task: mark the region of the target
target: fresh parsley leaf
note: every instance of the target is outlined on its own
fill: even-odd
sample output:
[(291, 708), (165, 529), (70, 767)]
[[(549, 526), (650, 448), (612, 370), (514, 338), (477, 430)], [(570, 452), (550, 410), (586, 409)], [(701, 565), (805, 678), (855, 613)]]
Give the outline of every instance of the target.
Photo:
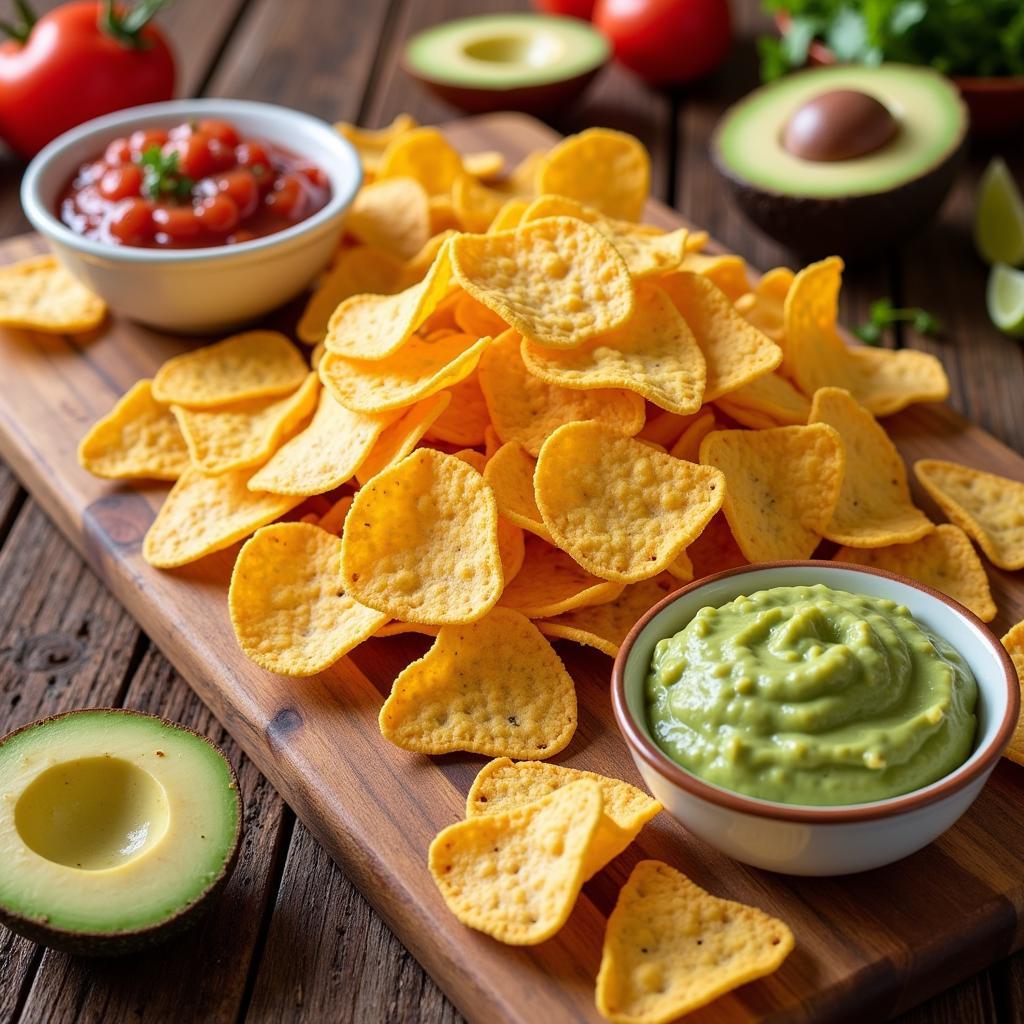
[(888, 298), (881, 298), (872, 303), (869, 310), (869, 320), (855, 328), (854, 333), (868, 345), (877, 345), (881, 343), (885, 329), (897, 323), (909, 323), (917, 333), (933, 336), (941, 335), (943, 327), (940, 320), (933, 314), (919, 307), (896, 308)]
[(153, 145), (146, 148), (136, 159), (143, 173), (142, 193), (151, 200), (172, 199), (183, 200), (189, 198), (195, 183), (190, 177), (181, 173), (178, 168), (178, 153), (174, 151), (165, 153), (160, 146)]

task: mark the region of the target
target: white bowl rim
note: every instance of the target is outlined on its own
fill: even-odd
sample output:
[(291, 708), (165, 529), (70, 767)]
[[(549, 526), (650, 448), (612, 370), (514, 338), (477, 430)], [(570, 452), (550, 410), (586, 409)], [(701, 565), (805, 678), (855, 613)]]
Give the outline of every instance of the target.
[[(670, 594), (646, 612), (630, 630), (615, 659), (610, 686), (614, 718), (631, 753), (663, 777), (670, 784), (712, 804), (756, 817), (808, 824), (836, 824), (890, 818), (941, 801), (987, 774), (994, 766), (1013, 733), (1020, 712), (1021, 696), (1016, 671), (1007, 651), (988, 626), (971, 611), (934, 588), (904, 576), (876, 568), (824, 560), (785, 560), (749, 564), (720, 572), (688, 584)], [(629, 709), (625, 689), (625, 668), (636, 640), (650, 621), (671, 604), (711, 584), (727, 578), (778, 568), (828, 569), (880, 577), (914, 589), (944, 604), (969, 622), (1003, 668), (1008, 697), (999, 726), (986, 745), (976, 748), (963, 764), (933, 783), (908, 793), (868, 803), (823, 806), (782, 803), (755, 798), (709, 783), (679, 765), (650, 740)]]
[[(20, 192), (22, 206), (33, 227), (45, 236), (78, 252), (110, 261), (129, 263), (191, 263), (212, 261), (267, 250), (313, 232), (340, 216), (352, 201), (362, 184), (363, 175), (361, 161), (354, 147), (325, 121), (312, 115), (285, 106), (250, 100), (200, 98), (175, 100), (134, 106), (92, 119), (67, 131), (49, 143), (31, 161), (23, 176)], [(198, 248), (165, 249), (111, 244), (86, 238), (67, 227), (53, 212), (40, 192), (40, 181), (45, 170), (71, 146), (90, 139), (111, 138), (155, 118), (192, 115), (227, 118), (267, 115), (292, 120), (320, 133), (326, 147), (352, 166), (348, 188), (340, 188), (341, 176), (332, 175), (332, 194), (327, 204), (311, 216), (287, 228), (250, 241)], [(322, 156), (296, 150), (322, 167)], [(268, 135), (268, 140), (293, 148), (289, 140), (276, 140)]]

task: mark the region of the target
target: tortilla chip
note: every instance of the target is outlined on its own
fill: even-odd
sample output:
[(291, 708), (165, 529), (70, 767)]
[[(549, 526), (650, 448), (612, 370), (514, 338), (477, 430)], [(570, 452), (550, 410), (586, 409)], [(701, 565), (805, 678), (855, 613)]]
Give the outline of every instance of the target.
[(710, 281), (733, 302), (749, 292), (750, 285), (745, 262), (740, 256), (733, 254), (705, 254), (689, 252), (682, 263), (682, 270), (702, 275)]
[(345, 231), (366, 246), (385, 251), (403, 261), (414, 257), (430, 237), (430, 213), (427, 193), (419, 182), (411, 178), (393, 177), (363, 186), (358, 192), (345, 216)]
[(670, 454), (674, 457), (692, 462), (699, 462), (700, 446), (705, 436), (717, 428), (716, 420), (713, 412), (708, 410), (699, 414), (697, 418), (685, 429), (671, 449)]
[(484, 432), (490, 422), (489, 415), (477, 373), (475, 372), (448, 388), (451, 399), (448, 406), (431, 426), (426, 436), (450, 444), (474, 447), (484, 444)]
[(406, 410), (382, 432), (364, 461), (358, 466), (355, 476), (361, 486), (385, 469), (399, 462), (412, 452), (426, 433), (448, 406), (450, 402), (450, 394), (443, 391), (418, 402)]
[(724, 480), (720, 472), (660, 453), (595, 421), (570, 423), (556, 430), (542, 447), (535, 472), (536, 501), (546, 527), (557, 544), (582, 566), (603, 579), (630, 584), (659, 574), (691, 543), (722, 504)]
[(106, 316), (106, 304), (83, 285), (52, 255), (43, 255), (0, 267), (0, 325), (57, 334), (80, 333), (96, 328)]
[(382, 156), (389, 144), (402, 134), (418, 126), (417, 120), (406, 112), (396, 116), (390, 125), (382, 129), (371, 130), (362, 128), (347, 122), (336, 122), (334, 128), (355, 147), (361, 158), (364, 170), (370, 174), (376, 173)]
[(482, 180), (491, 180), (500, 176), (505, 168), (505, 157), (501, 152), (494, 150), (484, 150), (465, 154), (462, 156), (463, 168), (466, 173)]
[(378, 180), (399, 177), (408, 177), (417, 180), (430, 196), (449, 195), (453, 185), (462, 172), (462, 159), (435, 127), (419, 127), (397, 134), (382, 153), (376, 174)]
[(701, 535), (687, 550), (694, 572), (694, 578), (698, 579), (733, 568), (748, 564), (733, 535), (724, 514), (718, 513), (707, 525)]
[(526, 551), (524, 530), (499, 515), (498, 526), (498, 543), (503, 577), (506, 587), (518, 576), (524, 564)]
[(993, 564), (1005, 570), (1014, 571), (1024, 568), (1024, 483), (948, 461), (928, 459), (915, 462), (914, 470), (918, 480), (949, 519), (972, 537)]
[(354, 495), (348, 494), (338, 499), (317, 521), (320, 528), (336, 535), (340, 535), (343, 529), (345, 520), (354, 500)]
[(489, 309), (477, 301), (472, 295), (462, 294), (456, 303), (453, 310), (454, 319), (460, 331), (475, 337), (482, 337), (487, 336), (496, 337), (508, 329), (508, 325)]
[[(1008, 652), (1015, 667), (1022, 692), (1024, 697), (1024, 620), (1013, 626), (1002, 638), (1002, 643)], [(1003, 755), (1016, 763), (1024, 765), (1024, 714), (1018, 720), (1014, 733)]]
[(527, 200), (518, 196), (513, 196), (506, 200), (495, 216), (487, 232), (492, 234), (513, 229), (521, 223), (522, 217), (529, 205)]
[(843, 482), (845, 455), (840, 435), (826, 423), (806, 426), (790, 426), (757, 431), (735, 430), (716, 431), (705, 436), (699, 451), (701, 463), (719, 468), (725, 475), (725, 498), (723, 507), (730, 529), (747, 561), (807, 560), (814, 552), (834, 514)]
[(575, 732), (577, 720), (576, 696), (572, 679), (551, 646), (530, 621), (514, 610), (498, 607), (473, 624), (443, 626), (431, 650), (401, 671), (380, 713), (381, 735), (399, 747), (428, 755), (464, 750), (489, 756), (546, 759), (564, 749)]
[(487, 461), (484, 471), (485, 478), (492, 488), (501, 515), (544, 540), (551, 542), (550, 535), (543, 523), (535, 498), (534, 489), (535, 462), (518, 442), (509, 442), (498, 449)]
[(719, 398), (717, 404), (729, 416), (737, 422), (754, 429), (764, 429), (778, 426), (807, 424), (810, 413), (810, 401), (787, 380), (777, 372), (770, 372)]
[(642, 430), (635, 436), (639, 440), (645, 440), (661, 446), (667, 450), (678, 440), (687, 427), (693, 423), (700, 413), (696, 413), (683, 416), (658, 409), (655, 405), (648, 405), (645, 424)]
[(506, 194), (483, 184), (471, 175), (461, 173), (453, 184), (451, 196), (455, 214), (464, 230), (472, 232), (486, 232), (507, 199)]
[(759, 279), (753, 291), (735, 300), (737, 310), (754, 326), (785, 350), (784, 315), (784, 303), (795, 276), (791, 269), (784, 267), (778, 267), (768, 271)]

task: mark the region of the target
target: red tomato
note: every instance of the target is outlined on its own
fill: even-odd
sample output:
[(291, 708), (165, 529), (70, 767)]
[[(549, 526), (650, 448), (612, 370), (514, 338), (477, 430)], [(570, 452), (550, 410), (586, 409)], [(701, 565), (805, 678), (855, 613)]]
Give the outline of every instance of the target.
[[(104, 16), (105, 4), (94, 0), (77, 0), (50, 11), (33, 24), (20, 26), (15, 37), (0, 43), (0, 136), (21, 154), (29, 158), (57, 135), (91, 118), (129, 106), (169, 99), (173, 96), (175, 72), (173, 57), (162, 33), (150, 23), (131, 34), (123, 25), (125, 8), (115, 6), (111, 20)], [(131, 45), (132, 36), (141, 45)]]
[(611, 39), (616, 58), (649, 82), (656, 84), (685, 83), (704, 76), (716, 68), (725, 57), (731, 42), (731, 19), (727, 0), (597, 0), (593, 16), (594, 24)]
[(225, 234), (232, 230), (238, 223), (240, 218), (238, 206), (231, 197), (225, 194), (219, 194), (206, 199), (199, 205), (194, 208), (194, 216), (203, 228), (211, 232)]
[(198, 129), (208, 136), (218, 141), (224, 146), (233, 148), (239, 144), (240, 138), (237, 131), (233, 125), (223, 120), (203, 119), (198, 123)]
[(254, 176), (248, 171), (241, 169), (235, 169), (227, 172), (219, 177), (215, 183), (218, 190), (232, 199), (238, 207), (241, 217), (248, 217), (255, 209), (259, 201), (259, 190)]
[(157, 230), (164, 233), (173, 241), (185, 240), (198, 234), (200, 230), (200, 223), (191, 206), (172, 207), (158, 206), (152, 210), (152, 218)]
[(153, 206), (141, 197), (123, 199), (111, 212), (108, 223), (110, 233), (126, 245), (142, 245), (153, 231)]
[(301, 180), (296, 174), (284, 174), (275, 183), (273, 189), (266, 197), (266, 204), (281, 216), (297, 220), (303, 216), (302, 212), (305, 205), (305, 190)]
[(210, 139), (203, 134), (196, 132), (185, 138), (179, 138), (169, 141), (164, 147), (164, 154), (176, 152), (178, 156), (177, 168), (183, 174), (195, 180), (202, 178), (214, 172), (217, 168), (210, 149)]
[(110, 200), (118, 200), (139, 195), (142, 179), (142, 173), (135, 164), (122, 164), (111, 168), (106, 171), (100, 181), (99, 189), (102, 196)]
[(595, 4), (595, 0), (533, 0), (533, 4), (536, 9), (548, 14), (570, 16), (590, 21)]

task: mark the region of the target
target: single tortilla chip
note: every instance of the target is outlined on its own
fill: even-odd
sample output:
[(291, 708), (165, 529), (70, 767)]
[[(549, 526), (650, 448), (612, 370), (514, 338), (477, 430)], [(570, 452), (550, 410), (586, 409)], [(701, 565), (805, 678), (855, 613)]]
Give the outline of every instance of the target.
[(926, 459), (915, 462), (914, 470), (918, 480), (947, 517), (974, 539), (991, 562), (999, 568), (1014, 571), (1024, 568), (1024, 483), (948, 461)]
[(614, 1024), (668, 1024), (744, 984), (777, 971), (794, 947), (794, 936), (787, 925), (756, 908), (712, 896), (681, 873), (660, 861), (649, 860), (638, 863), (621, 891), (607, 925), (596, 991), (597, 1011)]
[(778, 426), (807, 424), (810, 413), (810, 400), (777, 372), (770, 372), (721, 397), (717, 402), (722, 411), (738, 422), (754, 429), (764, 429)]
[(289, 394), (302, 385), (309, 371), (303, 355), (283, 334), (275, 331), (255, 330), (234, 335), (214, 344), (173, 357), (162, 365), (153, 379), (153, 397), (159, 402), (198, 409), (212, 408), (252, 399), (263, 399)]
[(885, 431), (868, 411), (858, 404), (848, 391), (837, 388), (824, 388), (815, 393), (809, 423), (828, 423), (839, 433), (846, 455), (845, 471), (838, 501), (832, 518), (825, 531), (826, 538), (848, 546), (869, 548), (908, 543), (919, 539), (934, 530), (934, 524), (913, 504), (903, 460)]
[(393, 177), (363, 186), (358, 192), (345, 216), (345, 231), (364, 245), (379, 250), (383, 250), (403, 261), (413, 258), (430, 237), (430, 211), (427, 193), (419, 182), (411, 178)]
[(546, 759), (561, 751), (570, 741), (578, 724), (574, 683), (553, 648), (528, 619), (512, 609), (497, 608), (475, 623), (442, 627), (431, 650), (400, 673), (380, 713), (381, 735), (401, 748), (430, 755), (464, 751), (498, 757)]
[(506, 162), (505, 157), (501, 152), (494, 150), (485, 150), (464, 154), (462, 158), (463, 168), (466, 173), (485, 181), (494, 179), (500, 176), (505, 168)]
[(413, 633), (419, 635), (437, 637), (442, 627), (415, 623), (409, 623), (393, 620), (377, 630), (374, 637), (389, 637)]
[(501, 595), (503, 580), (497, 534), (497, 508), (492, 491), (477, 471), (456, 457), (423, 447), (374, 477), (358, 492), (346, 521), (343, 537), (342, 564), (345, 590), (361, 603), (404, 621), (441, 625), (473, 622), (485, 616)]
[(885, 349), (848, 346), (839, 335), (836, 327), (839, 293), (843, 263), (838, 257), (831, 257), (802, 269), (796, 276), (786, 297), (784, 306), (785, 364), (783, 370), (807, 396), (812, 396), (820, 387), (835, 386), (848, 390), (856, 400), (875, 416), (888, 416), (916, 402), (941, 401), (948, 397), (948, 379), (940, 362), (930, 354), (909, 349), (894, 351)]
[(551, 542), (550, 534), (544, 524), (535, 500), (534, 485), (535, 461), (518, 442), (513, 441), (503, 445), (487, 460), (484, 472), (485, 479), (492, 488), (501, 515), (544, 540)]
[(939, 525), (931, 532), (915, 542), (871, 549), (841, 547), (834, 556), (834, 560), (878, 568), (909, 577), (936, 589), (962, 604), (985, 622), (992, 621), (997, 613), (985, 570), (967, 535), (960, 527), (948, 523)]
[(521, 223), (523, 215), (530, 204), (526, 199), (519, 196), (512, 196), (506, 200), (493, 219), (487, 232), (492, 234), (513, 229)]
[(724, 293), (709, 279), (699, 274), (682, 271), (665, 276), (660, 282), (693, 332), (704, 354), (707, 365), (707, 380), (703, 401), (710, 402), (743, 386), (775, 369), (782, 362), (782, 349), (741, 317)]
[(327, 512), (319, 517), (318, 524), (321, 529), (339, 536), (342, 532), (345, 520), (354, 500), (354, 495), (348, 494), (341, 497), (331, 505)]
[(43, 255), (0, 267), (0, 325), (57, 334), (80, 333), (96, 328), (106, 316), (106, 304), (83, 285), (52, 255)]
[(399, 177), (409, 177), (419, 182), (430, 196), (449, 195), (453, 185), (462, 172), (462, 159), (456, 150), (449, 144), (440, 131), (432, 127), (420, 127), (401, 132), (395, 136), (381, 155), (376, 174), (378, 180)]
[(448, 907), (460, 922), (509, 945), (535, 945), (553, 936), (567, 921), (586, 876), (587, 856), (603, 818), (601, 786), (590, 779), (581, 779), (529, 804), (456, 823), (437, 835), (429, 849), (429, 869)]
[(177, 567), (193, 562), (211, 553), (226, 548), (282, 516), (303, 501), (301, 497), (249, 491), (247, 484), (253, 472), (249, 469), (233, 471), (216, 476), (206, 476), (190, 466), (173, 486), (146, 534), (143, 545), (143, 557), (152, 566), (165, 569)]
[(654, 284), (641, 284), (637, 286), (635, 312), (624, 325), (572, 349), (553, 349), (524, 338), (521, 348), (523, 362), (532, 374), (552, 384), (573, 389), (621, 388), (639, 394), (658, 407), (684, 416), (700, 410), (707, 378), (705, 358), (690, 329), (665, 292)]
[(403, 412), (401, 416), (387, 427), (381, 434), (366, 458), (356, 471), (356, 479), (361, 486), (385, 469), (399, 462), (412, 452), (430, 428), (449, 405), (451, 398), (449, 393), (443, 391), (418, 402)]
[(670, 454), (674, 457), (692, 462), (699, 462), (700, 446), (705, 436), (717, 428), (717, 422), (713, 412), (709, 409), (700, 413), (694, 421), (685, 429), (671, 449)]
[(435, 234), (448, 231), (455, 233), (461, 230), (462, 226), (449, 193), (431, 196), (429, 201), (430, 223), (430, 233)]
[(262, 465), (274, 454), (284, 439), (293, 433), (313, 412), (319, 398), (320, 386), (316, 373), (309, 373), (301, 386), (289, 396), (264, 399), (251, 399), (220, 408), (195, 409), (174, 405), (172, 410), (186, 443), (193, 466), (207, 475), (216, 475), (235, 470)]
[(588, 780), (598, 784), (602, 793), (602, 819), (588, 850), (584, 875), (589, 879), (623, 851), (636, 838), (643, 826), (662, 809), (662, 805), (640, 789), (617, 779), (589, 772), (539, 761), (514, 762), (508, 758), (498, 758), (485, 765), (478, 774), (467, 796), (466, 819), (496, 814), (532, 803), (579, 780)]
[(472, 232), (486, 232), (507, 199), (507, 195), (503, 192), (487, 186), (472, 176), (464, 173), (458, 176), (453, 185), (451, 195), (454, 211), (464, 231)]
[(700, 413), (695, 413), (684, 416), (658, 409), (655, 405), (649, 405), (646, 415), (646, 421), (644, 427), (636, 436), (638, 440), (645, 440), (661, 446), (667, 450), (678, 440), (687, 427), (693, 423)]
[(530, 455), (536, 456), (547, 437), (561, 425), (580, 420), (595, 420), (624, 435), (636, 434), (644, 425), (645, 409), (643, 398), (634, 392), (617, 389), (578, 390), (559, 386), (542, 380), (529, 371), (522, 359), (520, 336), (509, 330), (495, 340), (480, 360), (479, 377), (493, 428), (502, 442), (518, 441)]
[(151, 379), (138, 380), (117, 402), (112, 410), (94, 424), (79, 444), (78, 457), (80, 465), (95, 476), (110, 479), (150, 479), (174, 481), (183, 474), (190, 464), (188, 450), (176, 420), (168, 407), (155, 401), (152, 395)]
[(652, 449), (595, 421), (570, 423), (556, 430), (542, 447), (535, 472), (535, 496), (546, 527), (558, 545), (587, 570), (604, 579), (630, 584), (656, 575), (666, 569), (699, 534), (723, 502), (724, 478), (718, 470), (680, 460)]
[(625, 263), (610, 242), (592, 226), (571, 218), (555, 217), (525, 223), (513, 230), (492, 234), (467, 234), (456, 236), (451, 243), (452, 274), (463, 289), (524, 336), (553, 347), (572, 347), (625, 323), (634, 309), (634, 287)]
[(525, 561), (526, 548), (525, 535), (523, 529), (499, 515), (498, 526), (498, 544), (502, 567), (503, 578), (506, 586), (516, 578), (522, 569)]
[(381, 157), (389, 145), (399, 136), (418, 126), (417, 120), (406, 112), (396, 116), (389, 126), (381, 129), (366, 129), (347, 122), (336, 122), (334, 128), (355, 147), (360, 156), (365, 173), (375, 174), (378, 169)]
[(508, 325), (499, 317), (489, 309), (477, 301), (472, 295), (462, 294), (456, 303), (453, 310), (454, 319), (460, 331), (475, 337), (482, 337), (487, 336), (496, 337), (508, 329)]
[(449, 444), (473, 447), (483, 445), (485, 429), (491, 422), (477, 373), (475, 372), (457, 382), (448, 389), (451, 399), (447, 407), (430, 427), (427, 436), (432, 439), (443, 441)]
[[(1001, 641), (1008, 652), (1015, 667), (1023, 696), (1024, 696), (1024, 620), (1014, 626), (1003, 636)], [(1014, 733), (1003, 755), (1016, 763), (1024, 765), (1024, 715), (1018, 719)]]
[(327, 389), (322, 389), (318, 406), (311, 422), (306, 428), (284, 444), (252, 478), (249, 485), (251, 489), (306, 496), (326, 493), (348, 481), (369, 456), (381, 434), (398, 415), (398, 411), (370, 414), (353, 412), (338, 403)]
[(650, 189), (650, 160), (646, 149), (634, 136), (605, 128), (590, 128), (578, 134), (567, 137), (551, 149), (539, 162), (536, 170), (535, 187), (538, 194), (550, 193), (568, 197), (594, 208), (609, 217), (626, 221), (640, 221)]
[(704, 254), (696, 252), (688, 252), (682, 264), (682, 270), (702, 275), (710, 281), (733, 302), (749, 292), (750, 284), (745, 262), (742, 257), (734, 254)]
[(778, 267), (766, 272), (759, 280), (752, 291), (736, 299), (735, 304), (738, 311), (754, 326), (778, 344), (785, 350), (784, 311), (785, 300), (795, 276), (791, 269), (784, 267)]
[[(438, 232), (432, 235), (423, 246), (418, 253), (404, 263), (402, 277), (403, 287), (408, 287), (421, 281), (431, 268), (445, 243), (455, 234), (455, 230), (447, 229)], [(441, 308), (448, 296), (444, 296), (438, 303), (438, 308)], [(362, 289), (367, 292), (374, 289)]]
[(539, 629), (547, 636), (566, 639), (594, 647), (614, 658), (629, 632), (643, 614), (674, 590), (678, 585), (669, 574), (662, 575), (626, 586), (616, 598), (609, 602), (571, 610), (537, 623)]
[(327, 351), (350, 359), (383, 360), (399, 351), (436, 308), (448, 292), (451, 276), (449, 253), (450, 242), (446, 241), (441, 247), (422, 280), (392, 295), (360, 294), (351, 296), (339, 304), (330, 317), (324, 341)]
[(238, 643), (248, 658), (267, 670), (290, 676), (308, 676), (321, 672), (370, 636), (387, 621), (387, 616), (358, 604), (342, 590), (340, 572), (341, 539), (317, 526), (294, 522), (274, 524), (260, 529), (241, 549), (232, 574), (228, 599), (231, 621)]
[(834, 514), (840, 493), (845, 469), (845, 454), (839, 433), (825, 423), (804, 426), (790, 426), (757, 431), (735, 430), (716, 431), (705, 436), (699, 452), (701, 463), (719, 468), (725, 476), (725, 498), (723, 507), (730, 529), (747, 561), (807, 560), (814, 552)]
[(531, 619), (548, 618), (570, 610), (613, 600), (622, 592), (623, 584), (603, 580), (586, 571), (567, 554), (532, 534), (525, 544), (525, 556), (519, 572), (506, 586), (499, 602), (500, 606), (513, 608)]
[(392, 356), (381, 360), (352, 359), (328, 351), (320, 365), (318, 372), (324, 385), (341, 404), (352, 410), (371, 413), (403, 408), (429, 397), (469, 376), (475, 369), (485, 349), (492, 342), (489, 337), (477, 339), (465, 334), (449, 334), (432, 340), (414, 337)]
[(748, 564), (733, 535), (724, 514), (718, 513), (707, 525), (701, 535), (687, 550), (694, 572), (694, 578), (699, 579), (733, 568)]

